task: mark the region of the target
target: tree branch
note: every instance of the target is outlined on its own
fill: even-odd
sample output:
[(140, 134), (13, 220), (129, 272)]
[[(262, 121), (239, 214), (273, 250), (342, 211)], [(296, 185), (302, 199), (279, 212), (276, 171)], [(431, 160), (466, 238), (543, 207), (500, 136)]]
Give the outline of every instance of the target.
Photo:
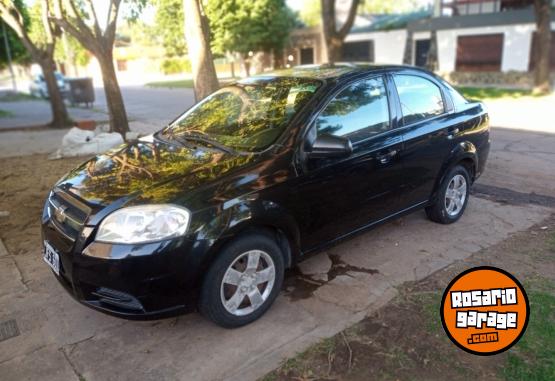
[(94, 32), (96, 36), (97, 39), (101, 39), (103, 35), (99, 24), (98, 19), (94, 5), (92, 1), (93, 0), (86, 0), (87, 3), (91, 13), (93, 17), (93, 24)]
[(352, 0), (351, 6), (349, 10), (348, 16), (345, 22), (338, 32), (338, 35), (340, 39), (344, 39), (349, 32), (352, 27), (354, 23), (358, 8), (360, 1), (361, 0)]
[(109, 47), (113, 47), (117, 25), (117, 21), (121, 0), (111, 0), (108, 16), (108, 20), (106, 29), (105, 34), (105, 39), (106, 43)]
[(10, 1), (8, 5), (5, 1), (0, 1), (0, 15), (1, 17), (19, 37), (25, 47), (33, 57), (36, 60), (40, 55), (40, 51), (30, 39), (24, 26), (23, 22), (23, 18), (21, 14), (15, 5)]
[(72, 0), (56, 0), (54, 10), (55, 14), (50, 19), (56, 24), (78, 40), (85, 48), (94, 53), (101, 53), (102, 50), (94, 34), (81, 18), (75, 5)]

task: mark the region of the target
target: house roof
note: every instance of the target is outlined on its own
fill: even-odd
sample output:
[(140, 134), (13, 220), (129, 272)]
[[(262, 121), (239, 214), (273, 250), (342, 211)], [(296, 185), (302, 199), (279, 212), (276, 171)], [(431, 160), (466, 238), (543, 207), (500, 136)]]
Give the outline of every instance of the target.
[(364, 26), (353, 26), (350, 33), (360, 33), (376, 31), (385, 31), (389, 30), (402, 29), (406, 28), (409, 23), (430, 18), (432, 17), (432, 10), (427, 9), (409, 13), (391, 14), (383, 14), (371, 16), (371, 24)]

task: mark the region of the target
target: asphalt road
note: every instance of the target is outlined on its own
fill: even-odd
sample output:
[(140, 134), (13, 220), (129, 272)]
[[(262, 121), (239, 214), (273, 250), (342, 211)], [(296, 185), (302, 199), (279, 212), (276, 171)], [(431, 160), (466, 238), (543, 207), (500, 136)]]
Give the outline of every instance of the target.
[[(122, 86), (122, 92), (127, 113), (131, 121), (139, 122), (152, 128), (161, 128), (179, 115), (194, 103), (194, 97), (192, 89), (171, 89), (149, 88), (141, 86)], [(44, 100), (31, 100), (15, 102), (2, 102), (0, 97), (0, 109), (9, 112), (12, 116), (0, 118), (0, 130), (4, 128), (33, 126), (48, 123), (51, 117), (50, 104)], [(83, 119), (93, 119), (100, 122), (106, 122), (108, 118), (108, 110), (103, 88), (95, 88), (95, 102), (92, 108), (80, 107), (68, 107), (68, 111), (71, 117), (76, 120)]]

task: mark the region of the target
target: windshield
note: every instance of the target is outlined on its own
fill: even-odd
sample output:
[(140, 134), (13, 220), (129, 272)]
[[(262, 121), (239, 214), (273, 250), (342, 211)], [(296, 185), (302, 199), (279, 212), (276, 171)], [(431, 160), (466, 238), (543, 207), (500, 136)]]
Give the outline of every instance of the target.
[(200, 135), (217, 143), (237, 151), (246, 151), (253, 152), (262, 150), (272, 145), (283, 132), (294, 115), (305, 105), (315, 92), (321, 83), (315, 80), (300, 78), (259, 77), (247, 79), (221, 89), (211, 95), (189, 110), (162, 132), (163, 136), (186, 139), (191, 136)]

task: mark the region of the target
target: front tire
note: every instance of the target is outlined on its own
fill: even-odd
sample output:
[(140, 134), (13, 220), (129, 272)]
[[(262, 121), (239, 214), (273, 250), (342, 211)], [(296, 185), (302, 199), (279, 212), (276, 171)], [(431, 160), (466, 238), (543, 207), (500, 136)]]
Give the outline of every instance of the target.
[(275, 241), (268, 235), (256, 233), (242, 236), (233, 241), (222, 250), (208, 271), (204, 280), (201, 292), (199, 307), (200, 312), (220, 326), (227, 328), (236, 328), (250, 323), (261, 317), (270, 307), (280, 292), (283, 283), (284, 273), (284, 263), (283, 254)]
[(434, 202), (426, 208), (426, 213), (429, 219), (435, 222), (443, 224), (450, 224), (456, 222), (463, 214), (467, 205), (470, 192), (470, 176), (467, 169), (461, 165), (457, 165), (450, 170), (445, 177), (439, 188)]

